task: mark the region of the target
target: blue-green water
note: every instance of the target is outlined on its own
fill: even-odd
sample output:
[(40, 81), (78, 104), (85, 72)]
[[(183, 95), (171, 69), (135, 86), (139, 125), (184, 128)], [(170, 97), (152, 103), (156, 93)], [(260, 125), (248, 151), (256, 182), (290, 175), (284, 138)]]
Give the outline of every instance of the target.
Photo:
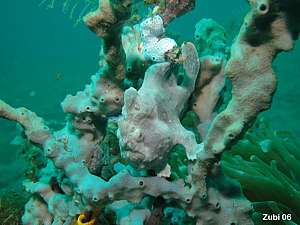
[[(26, 106), (47, 120), (63, 122), (64, 116), (60, 104), (67, 94), (73, 94), (82, 89), (90, 81), (90, 76), (96, 72), (98, 65), (99, 48), (101, 41), (89, 30), (82, 24), (74, 27), (74, 21), (70, 20), (67, 15), (63, 14), (60, 5), (51, 10), (38, 6), (39, 2), (32, 0), (25, 1), (19, 0), (0, 1), (0, 98), (14, 106)], [(275, 68), (278, 78), (278, 89), (274, 97), (272, 108), (263, 114), (270, 122), (274, 128), (291, 131), (300, 140), (300, 47), (298, 42), (294, 51), (280, 55), (275, 62)], [(231, 38), (236, 33), (244, 15), (247, 10), (247, 6), (244, 0), (225, 1), (221, 0), (199, 0), (194, 11), (176, 20), (168, 29), (175, 33), (179, 33), (186, 39), (193, 39), (194, 25), (200, 18), (213, 18), (227, 29)], [(15, 124), (0, 119), (0, 188), (6, 188), (21, 189), (20, 181), (23, 175), (23, 162), (18, 155), (18, 147), (10, 144), (10, 143), (18, 133)]]

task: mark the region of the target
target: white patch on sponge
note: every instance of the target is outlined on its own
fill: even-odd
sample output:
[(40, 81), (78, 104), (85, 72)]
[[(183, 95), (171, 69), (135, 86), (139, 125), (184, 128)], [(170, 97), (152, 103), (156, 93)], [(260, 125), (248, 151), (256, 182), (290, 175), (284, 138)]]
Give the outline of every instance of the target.
[(158, 15), (148, 18), (142, 22), (140, 26), (143, 45), (142, 52), (143, 55), (146, 60), (151, 60), (155, 62), (164, 62), (165, 60), (165, 53), (171, 50), (178, 45), (176, 43), (174, 39), (168, 38), (164, 38), (162, 37), (165, 32), (165, 29), (163, 25), (163, 19)]

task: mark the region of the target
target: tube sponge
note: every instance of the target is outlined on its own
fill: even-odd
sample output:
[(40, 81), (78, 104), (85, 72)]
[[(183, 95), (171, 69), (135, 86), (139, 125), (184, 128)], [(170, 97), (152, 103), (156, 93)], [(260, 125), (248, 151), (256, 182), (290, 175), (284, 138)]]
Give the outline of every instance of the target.
[(47, 205), (42, 201), (35, 198), (31, 198), (26, 204), (25, 207), (25, 211), (23, 216), (22, 217), (22, 224), (25, 225), (41, 224), (46, 225), (52, 225), (53, 217), (49, 212), (48, 209)]
[(21, 125), (24, 129), (25, 134), (29, 140), (36, 144), (43, 145), (46, 140), (51, 136), (51, 133), (48, 127), (45, 123), (43, 119), (39, 117), (33, 112), (25, 108), (18, 108), (16, 109), (5, 103), (4, 101), (0, 100), (0, 118), (3, 118), (17, 122)]
[(189, 11), (193, 10), (195, 6), (196, 2), (195, 0), (161, 0), (157, 2), (159, 2), (159, 6), (156, 9), (156, 10), (161, 16), (163, 18), (164, 24), (168, 24), (173, 20), (184, 14)]
[(105, 39), (111, 37), (111, 34), (114, 33), (112, 30), (117, 25), (115, 24), (119, 22), (123, 22), (127, 19), (129, 19), (131, 12), (130, 13), (131, 7), (131, 0), (121, 0), (116, 2), (107, 0), (99, 0), (99, 3), (98, 8), (96, 11), (89, 13), (83, 18), (86, 25), (100, 37), (104, 38)]
[(269, 108), (272, 100), (272, 97), (276, 87), (276, 79), (275, 74), (272, 68), (272, 62), (279, 52), (291, 50), (293, 46), (294, 42), (287, 17), (289, 12), (277, 7), (279, 1), (269, 0), (262, 1), (254, 0), (250, 0), (251, 9), (245, 19), (238, 36), (231, 48), (231, 56), (226, 66), (225, 74), (227, 74), (233, 85), (232, 98), (226, 109), (215, 118), (209, 131), (205, 143), (206, 158), (213, 158), (223, 152), (229, 143), (236, 139), (246, 127), (260, 112)]
[(212, 19), (202, 19), (196, 24), (194, 37), (197, 50), (200, 56), (201, 68), (197, 81), (195, 91), (193, 95), (193, 110), (199, 115), (200, 122), (197, 126), (203, 140), (204, 140), (206, 136), (211, 123), (215, 116), (214, 110), (220, 98), (220, 94), (225, 85), (225, 75), (224, 71), (227, 60), (226, 33), (224, 28)]

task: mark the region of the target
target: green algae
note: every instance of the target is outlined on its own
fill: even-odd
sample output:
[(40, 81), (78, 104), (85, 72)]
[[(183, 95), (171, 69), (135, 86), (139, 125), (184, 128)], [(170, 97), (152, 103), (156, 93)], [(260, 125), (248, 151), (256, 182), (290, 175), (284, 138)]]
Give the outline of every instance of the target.
[(173, 180), (182, 179), (186, 178), (188, 175), (188, 170), (187, 166), (188, 162), (188, 159), (186, 155), (185, 148), (181, 145), (176, 145), (171, 149), (168, 162), (171, 167), (171, 174), (170, 178)]
[(0, 194), (0, 224), (3, 225), (17, 225), (21, 224), (21, 216), (23, 213), (24, 204), (25, 204), (27, 200), (26, 195), (25, 193), (19, 193), (8, 191), (2, 191)]
[(182, 124), (184, 128), (193, 132), (195, 136), (197, 143), (201, 143), (201, 137), (198, 130), (197, 126), (200, 122), (200, 120), (196, 112), (192, 111), (188, 111), (183, 117), (181, 121)]
[[(275, 131), (269, 126), (267, 122), (263, 120), (259, 120), (250, 131), (246, 133), (244, 138), (233, 145), (230, 151), (223, 155), (222, 166), (225, 174), (232, 178), (236, 179), (240, 182), (246, 197), (253, 202), (253, 206), (256, 211), (253, 216), (256, 224), (262, 224), (262, 213), (287, 214), (291, 214), (293, 222), (300, 224), (300, 150), (300, 145), (292, 135), (288, 132)], [(287, 221), (282, 221), (277, 224), (294, 224)]]

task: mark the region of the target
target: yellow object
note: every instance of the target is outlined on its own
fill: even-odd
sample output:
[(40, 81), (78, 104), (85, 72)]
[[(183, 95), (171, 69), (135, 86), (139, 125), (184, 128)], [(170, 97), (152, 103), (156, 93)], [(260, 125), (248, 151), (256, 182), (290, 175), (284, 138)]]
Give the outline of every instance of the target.
[[(90, 218), (89, 217), (86, 213), (83, 213), (78, 216), (76, 225), (95, 225), (96, 219), (95, 220), (95, 216), (93, 213), (92, 216)], [(89, 221), (85, 221), (88, 217), (89, 218), (88, 220)]]

